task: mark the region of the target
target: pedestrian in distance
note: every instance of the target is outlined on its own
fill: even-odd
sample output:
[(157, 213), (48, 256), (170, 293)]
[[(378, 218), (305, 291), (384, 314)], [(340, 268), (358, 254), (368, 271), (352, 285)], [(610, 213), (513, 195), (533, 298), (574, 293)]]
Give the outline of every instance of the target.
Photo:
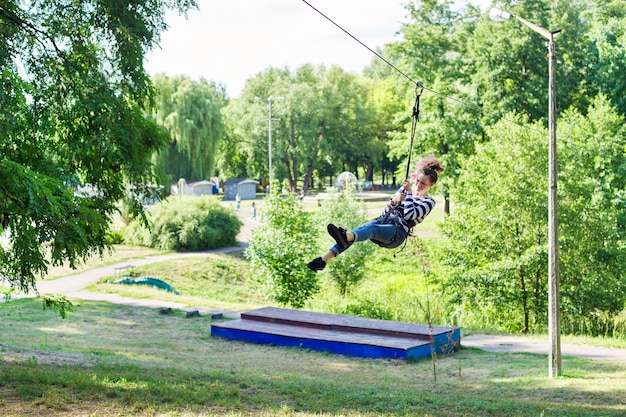
[(422, 222), (435, 206), (435, 199), (428, 194), (428, 190), (435, 185), (438, 179), (438, 173), (443, 171), (440, 161), (435, 157), (431, 156), (423, 159), (416, 164), (416, 171), (410, 175), (411, 181), (405, 180), (402, 185), (388, 203), (379, 217), (363, 224), (352, 230), (347, 230), (330, 223), (327, 227), (327, 231), (336, 243), (321, 257), (317, 257), (307, 264), (308, 268), (314, 271), (320, 271), (324, 269), (329, 261), (346, 250), (355, 242), (361, 242), (369, 240), (384, 248), (395, 248), (403, 244), (410, 235), (414, 226)]

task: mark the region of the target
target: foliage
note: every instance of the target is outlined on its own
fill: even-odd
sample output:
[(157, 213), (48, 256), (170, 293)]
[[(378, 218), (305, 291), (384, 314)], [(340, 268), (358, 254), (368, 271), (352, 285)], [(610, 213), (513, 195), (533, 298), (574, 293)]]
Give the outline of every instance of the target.
[(306, 268), (306, 263), (311, 253), (312, 242), (316, 242), (316, 231), (311, 222), (310, 214), (303, 210), (297, 198), (292, 195), (283, 196), (273, 193), (266, 199), (266, 207), (263, 217), (264, 224), (254, 230), (245, 254), (250, 261), (252, 274), (263, 284), (269, 297), (282, 305), (288, 305), (300, 309), (310, 297), (318, 291), (318, 280), (315, 273)]
[(224, 87), (202, 79), (195, 81), (185, 76), (170, 78), (161, 74), (154, 77), (153, 81), (157, 92), (155, 109), (152, 115), (155, 121), (167, 131), (171, 138), (169, 147), (155, 156), (157, 167), (163, 176), (163, 183), (167, 186), (181, 178), (192, 180), (207, 180), (215, 175), (215, 155), (224, 130), (222, 118), (222, 109), (226, 100)]
[(119, 2), (76, 0), (18, 2), (10, 0), (0, 4), (0, 148), (0, 233), (7, 237), (8, 244), (0, 248), (0, 275), (11, 286), (26, 291), (35, 290), (35, 276), (45, 274), (49, 265), (58, 265), (66, 261), (73, 267), (95, 253), (101, 253), (108, 247), (106, 236), (110, 219), (117, 210), (116, 203), (128, 194), (126, 185), (133, 184), (131, 195), (134, 212), (141, 212), (141, 197), (155, 193), (148, 185), (153, 179), (150, 156), (164, 144), (164, 135), (156, 125), (143, 117), (144, 113), (152, 103), (152, 86), (143, 66), (144, 53), (155, 45), (166, 26), (164, 16), (167, 8), (183, 12), (197, 6), (193, 0), (140, 0), (126, 6)]
[(58, 310), (60, 317), (64, 319), (68, 318), (68, 312), (72, 312), (74, 305), (66, 296), (62, 295), (58, 295), (45, 295), (43, 298), (43, 306), (44, 310), (50, 308)]
[(185, 251), (198, 251), (231, 246), (236, 243), (236, 238), (242, 224), (236, 214), (220, 205), (218, 199), (212, 196), (204, 196), (200, 197), (171, 197), (150, 208), (148, 213), (149, 226), (137, 221), (130, 222), (124, 232), (126, 241), (130, 244), (135, 244), (164, 250)]
[(231, 101), (225, 111), (227, 120), (235, 126), (229, 140), (228, 154), (239, 168), (242, 160), (247, 159), (247, 176), (258, 177), (267, 176), (269, 107), (266, 100), (272, 96), (272, 144), (273, 168), (277, 178), (287, 178), (291, 191), (295, 191), (301, 178), (305, 188), (312, 187), (315, 172), (318, 176), (331, 175), (349, 165), (356, 171), (359, 166), (365, 167), (371, 177), (375, 165), (380, 164), (386, 151), (384, 140), (386, 129), (391, 123), (387, 113), (377, 107), (374, 100), (385, 98), (374, 93), (376, 85), (369, 80), (344, 71), (337, 67), (328, 68), (306, 64), (292, 72), (285, 69), (271, 68), (248, 80), (240, 99)]
[(453, 192), (456, 207), (442, 225), (442, 231), (447, 240), (443, 245), (440, 257), (444, 268), (437, 273), (444, 291), (452, 297), (452, 302), (464, 316), (458, 321), (466, 326), (486, 325), (514, 331), (527, 331), (545, 324), (547, 276), (547, 229), (545, 225), (547, 214), (547, 151), (545, 143), (546, 131), (537, 125), (524, 125), (518, 117), (518, 124), (512, 126), (504, 121), (488, 131), (492, 141), (477, 147), (476, 154), (463, 163), (459, 181)]
[[(506, 126), (502, 124), (489, 131), (492, 141), (478, 148), (476, 156), (466, 162), (455, 192), (457, 207), (441, 229), (448, 238), (441, 256), (444, 268), (439, 274), (442, 285), (464, 316), (462, 322), (466, 325), (495, 326), (515, 331), (539, 330), (545, 328), (547, 313), (547, 153), (544, 131), (536, 126)], [(581, 318), (585, 317), (587, 331), (606, 334), (607, 314), (613, 316), (623, 310), (626, 299), (626, 285), (623, 280), (626, 265), (625, 238), (626, 201), (623, 193), (625, 168), (623, 157), (625, 140), (622, 117), (618, 116), (605, 99), (600, 98), (590, 107), (586, 117), (572, 110), (560, 122), (558, 148), (560, 157), (559, 198), (559, 244), (561, 312), (565, 331), (576, 331)], [(589, 324), (597, 317), (597, 327)]]
[[(330, 247), (335, 241), (327, 235), (326, 228), (330, 222), (349, 231), (368, 220), (368, 216), (362, 202), (357, 200), (354, 191), (347, 187), (344, 192), (334, 195), (330, 198), (321, 202), (321, 207), (316, 213), (314, 222), (318, 231), (323, 237), (320, 246)], [(379, 247), (370, 242), (360, 242), (353, 245), (344, 252), (330, 261), (322, 274), (329, 277), (341, 295), (345, 295), (365, 277), (365, 267), (366, 259)]]
[[(612, 334), (611, 328), (603, 329), (607, 314), (613, 317), (624, 309), (626, 301), (626, 283), (623, 278), (626, 274), (626, 164), (624, 157), (626, 146), (626, 132), (624, 128), (624, 117), (617, 114), (607, 98), (600, 96), (591, 104), (586, 117), (575, 111), (567, 112), (559, 123), (560, 153), (559, 214), (560, 226), (559, 230), (561, 290), (561, 308), (565, 331), (574, 331), (577, 321), (584, 318), (587, 322), (587, 334)], [(597, 319), (598, 326), (588, 325)]]

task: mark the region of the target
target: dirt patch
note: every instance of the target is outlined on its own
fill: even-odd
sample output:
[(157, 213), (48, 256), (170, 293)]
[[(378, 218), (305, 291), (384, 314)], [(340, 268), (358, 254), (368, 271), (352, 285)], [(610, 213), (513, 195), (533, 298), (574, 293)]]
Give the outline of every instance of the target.
[(16, 347), (0, 344), (0, 361), (9, 362), (32, 362), (40, 364), (59, 366), (67, 365), (70, 366), (95, 366), (97, 362), (83, 354), (68, 353), (59, 351), (49, 351), (36, 349)]

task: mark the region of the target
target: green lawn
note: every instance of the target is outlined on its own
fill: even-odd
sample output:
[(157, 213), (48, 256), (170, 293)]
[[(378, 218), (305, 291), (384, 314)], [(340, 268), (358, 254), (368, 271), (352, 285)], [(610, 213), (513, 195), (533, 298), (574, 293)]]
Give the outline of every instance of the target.
[[(211, 317), (186, 318), (183, 310), (161, 315), (160, 310), (72, 299), (75, 306), (64, 321), (54, 311), (42, 309), (41, 300), (14, 300), (0, 305), (0, 416), (261, 416), (296, 416), (301, 417), (340, 416), (626, 416), (626, 363), (563, 357), (562, 377), (549, 379), (547, 355), (516, 353), (493, 353), (464, 347), (449, 356), (417, 361), (361, 359), (299, 349), (249, 344), (210, 337)], [(133, 269), (135, 274), (163, 279), (179, 291), (180, 295), (142, 286), (111, 284), (108, 276), (89, 288), (94, 291), (117, 293), (138, 298), (148, 298), (227, 310), (245, 310), (273, 304), (263, 296), (260, 286), (249, 273), (241, 252), (173, 260)], [(404, 250), (394, 258), (392, 251), (378, 250), (366, 266), (369, 274), (349, 299), (374, 300), (395, 314), (394, 319), (417, 322), (424, 311), (423, 295), (429, 289), (421, 274), (409, 273), (400, 266), (411, 261), (411, 250)], [(306, 308), (323, 311), (347, 302), (325, 283), (321, 291)], [(107, 259), (89, 261), (87, 268), (154, 253), (121, 247)], [(564, 342), (597, 343), (625, 348), (626, 341), (563, 338)], [(437, 299), (429, 299), (429, 309), (436, 319), (439, 306)], [(428, 220), (436, 221), (436, 212)], [(473, 331), (462, 329), (464, 335)]]
[(431, 360), (410, 361), (361, 359), (297, 349), (254, 345), (210, 337), (211, 318), (188, 318), (180, 311), (167, 316), (154, 309), (79, 301), (68, 319), (62, 320), (52, 312), (42, 310), (38, 300), (16, 300), (0, 304), (0, 331), (6, 336), (0, 346), (0, 414), (4, 416), (44, 415), (49, 416), (302, 416), (623, 416), (626, 410), (623, 398), (626, 391), (626, 364), (567, 357), (563, 360), (564, 376), (552, 379), (547, 378), (547, 358), (543, 355), (486, 352), (472, 349), (462, 349), (451, 355)]

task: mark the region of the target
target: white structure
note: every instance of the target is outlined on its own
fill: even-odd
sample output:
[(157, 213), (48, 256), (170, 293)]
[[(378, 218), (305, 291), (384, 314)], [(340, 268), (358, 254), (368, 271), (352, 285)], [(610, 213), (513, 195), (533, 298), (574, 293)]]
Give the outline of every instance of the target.
[(355, 175), (350, 172), (342, 172), (337, 178), (335, 185), (337, 192), (342, 192), (345, 190), (349, 190), (353, 192), (361, 192), (361, 186), (358, 180)]
[(228, 180), (224, 183), (224, 195), (223, 200), (235, 200), (236, 195), (239, 193), (242, 200), (252, 199), (256, 199), (256, 188), (259, 183), (258, 181), (250, 179), (236, 178)]
[(175, 195), (184, 196), (192, 196), (211, 195), (216, 194), (220, 191), (218, 185), (213, 182), (205, 180), (199, 181), (188, 182), (182, 177), (177, 183), (171, 186), (171, 194)]

